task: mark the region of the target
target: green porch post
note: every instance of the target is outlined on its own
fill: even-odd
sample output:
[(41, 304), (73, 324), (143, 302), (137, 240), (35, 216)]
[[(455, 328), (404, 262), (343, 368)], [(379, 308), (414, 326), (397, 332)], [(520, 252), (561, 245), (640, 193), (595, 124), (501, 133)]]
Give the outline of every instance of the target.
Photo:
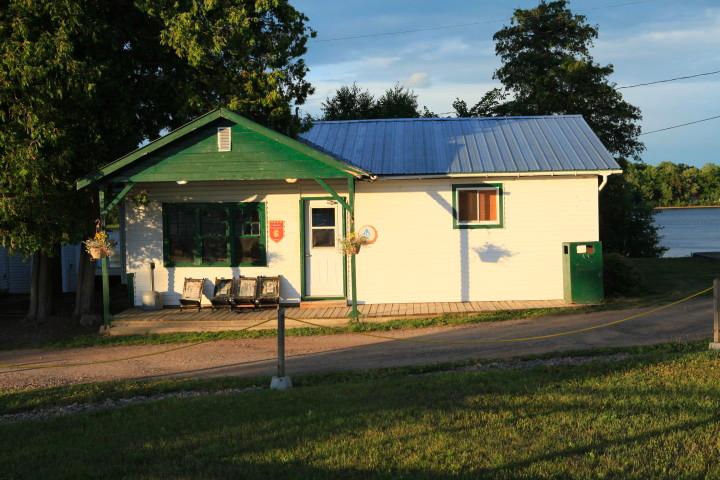
[[(103, 301), (103, 319), (105, 328), (109, 330), (112, 318), (110, 312), (109, 283), (109, 278), (108, 257), (104, 255), (101, 259), (102, 273)], [(100, 227), (102, 231), (105, 231), (106, 225), (106, 186), (102, 186), (99, 190), (100, 223)]]
[[(348, 316), (352, 317), (354, 321), (357, 321), (360, 314), (357, 307), (356, 270), (356, 255), (350, 255), (351, 265), (351, 289), (352, 307)], [(349, 227), (351, 232), (355, 231), (354, 209), (355, 203), (355, 179), (352, 177), (348, 179), (349, 205), (349, 214), (350, 212)]]

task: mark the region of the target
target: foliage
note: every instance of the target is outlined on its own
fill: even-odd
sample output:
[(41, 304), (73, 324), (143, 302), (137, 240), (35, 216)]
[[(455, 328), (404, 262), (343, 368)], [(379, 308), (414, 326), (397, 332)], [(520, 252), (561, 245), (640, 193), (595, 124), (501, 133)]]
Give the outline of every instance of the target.
[(283, 0), (256, 1), (234, 0), (167, 2), (148, 0), (28, 2), (13, 0), (0, 7), (0, 168), (0, 243), (24, 253), (40, 251), (51, 255), (58, 244), (77, 241), (89, 230), (90, 220), (98, 215), (92, 191), (75, 191), (75, 181), (92, 170), (136, 148), (140, 142), (158, 137), (162, 131), (182, 125), (188, 120), (215, 107), (226, 106), (251, 119), (288, 134), (297, 132), (301, 123), (291, 111), (290, 103), (302, 104), (313, 88), (303, 79), (308, 69), (299, 57), (305, 53), (307, 39), (315, 33), (304, 25), (308, 19)]
[(340, 239), (339, 244), (340, 250), (345, 254), (352, 254), (356, 253), (359, 248), (369, 243), (369, 239), (367, 236), (361, 235), (355, 232), (351, 232), (345, 237)]
[(323, 115), (322, 120), (347, 120), (401, 118), (437, 118), (436, 114), (424, 107), (422, 112), (418, 109), (417, 96), (413, 90), (407, 89), (398, 83), (393, 87), (388, 89), (377, 101), (368, 90), (364, 90), (355, 83), (351, 87), (345, 86), (340, 87), (332, 98), (326, 98), (322, 105)]
[[(598, 35), (597, 27), (586, 24), (584, 15), (574, 15), (564, 0), (547, 2), (542, 0), (537, 7), (530, 9), (516, 9), (510, 26), (504, 27), (494, 35), (497, 53), (503, 64), (493, 75), (505, 88), (490, 90), (472, 108), (459, 98), (452, 104), (459, 116), (499, 116), (581, 114), (607, 149), (623, 163), (625, 158), (639, 159), (644, 146), (638, 139), (640, 128), (636, 123), (642, 118), (638, 108), (624, 101), (609, 77), (614, 71), (612, 65), (602, 66), (594, 62), (589, 50)], [(653, 222), (653, 212), (640, 192), (624, 180), (613, 177), (601, 196), (600, 236), (606, 251), (616, 251), (626, 255), (656, 256), (663, 252), (657, 245), (659, 236)]]
[(628, 295), (636, 291), (642, 282), (642, 275), (640, 271), (634, 264), (632, 260), (617, 253), (610, 253), (603, 256), (603, 275), (604, 291), (606, 296), (613, 295)]
[(631, 164), (626, 167), (626, 179), (641, 191), (643, 195), (654, 207), (705, 205), (720, 205), (720, 166), (708, 162), (700, 169), (682, 163), (662, 162), (658, 165), (654, 166), (642, 163), (636, 164)]
[[(103, 478), (395, 478), (717, 478), (720, 468), (714, 460), (720, 428), (714, 416), (720, 406), (718, 354), (696, 349), (678, 353), (651, 352), (605, 362), (600, 358), (584, 365), (537, 366), (526, 369), (448, 372), (429, 375), (410, 375), (405, 371), (364, 379), (355, 374), (283, 392), (261, 391), (242, 394), (172, 399), (43, 421), (3, 425), (2, 463), (4, 475), (10, 478), (98, 477)], [(111, 444), (114, 454), (108, 455), (106, 446)]]
[(117, 246), (117, 242), (109, 239), (107, 233), (103, 231), (97, 231), (94, 237), (83, 242), (86, 246), (86, 250), (90, 253), (92, 249), (101, 249), (106, 256), (111, 256), (115, 254), (115, 247)]

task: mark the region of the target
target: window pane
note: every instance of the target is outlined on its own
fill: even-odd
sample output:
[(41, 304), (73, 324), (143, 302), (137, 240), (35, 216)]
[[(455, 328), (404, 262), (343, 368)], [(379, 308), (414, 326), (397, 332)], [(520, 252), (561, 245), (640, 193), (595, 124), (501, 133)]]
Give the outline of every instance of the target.
[(224, 263), (228, 262), (227, 242), (227, 238), (206, 238), (202, 240), (202, 263), (211, 263), (220, 262)]
[(227, 231), (227, 212), (224, 210), (216, 210), (206, 210), (202, 212), (201, 219), (201, 229), (202, 235), (226, 235)]
[(168, 234), (172, 236), (189, 236), (195, 234), (194, 214), (193, 210), (177, 209), (172, 209), (168, 211), (167, 219), (168, 217)]
[(237, 263), (257, 263), (261, 264), (264, 263), (264, 252), (260, 245), (259, 238), (249, 237), (244, 238), (235, 238), (235, 252)]
[(235, 231), (236, 235), (259, 235), (260, 233), (259, 213), (257, 207), (253, 206), (251, 207), (238, 208), (235, 217)]
[(192, 238), (169, 238), (169, 260), (172, 262), (193, 262), (194, 258), (194, 243)]
[(312, 227), (335, 227), (335, 208), (312, 208)]
[(312, 229), (312, 247), (335, 247), (335, 240), (334, 229)]
[(494, 190), (479, 190), (479, 221), (497, 221), (497, 192)]
[(458, 217), (461, 222), (467, 222), (478, 221), (478, 191), (474, 190), (458, 190)]

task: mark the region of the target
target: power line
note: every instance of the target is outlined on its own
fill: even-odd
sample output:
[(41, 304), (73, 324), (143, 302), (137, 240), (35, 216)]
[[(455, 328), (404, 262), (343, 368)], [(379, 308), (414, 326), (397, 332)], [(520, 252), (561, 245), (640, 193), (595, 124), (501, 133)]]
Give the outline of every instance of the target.
[(651, 131), (642, 133), (639, 135), (644, 135), (663, 131), (681, 127), (707, 121), (720, 118), (720, 114), (716, 116), (691, 122), (673, 126), (656, 130)]
[(703, 76), (711, 75), (720, 73), (720, 71), (713, 71), (715, 72), (710, 72), (693, 75), (688, 76), (678, 77), (670, 79), (656, 81), (644, 83), (620, 87), (616, 87), (616, 89), (623, 89), (649, 85), (661, 83), (670, 82), (678, 80), (698, 77)]
[[(361, 35), (326, 39), (311, 40), (311, 43), (322, 43), (347, 40), (385, 36), (397, 35), (420, 32), (466, 27), (494, 23), (500, 23), (512, 20), (512, 17), (498, 20), (491, 20), (485, 21), (434, 27), (423, 28), (400, 31)], [(580, 10), (576, 10), (576, 12), (581, 12), (606, 9), (626, 6), (640, 4), (655, 2), (661, 0), (642, 0), (638, 1), (584, 9)], [(546, 15), (551, 17), (551, 14)]]

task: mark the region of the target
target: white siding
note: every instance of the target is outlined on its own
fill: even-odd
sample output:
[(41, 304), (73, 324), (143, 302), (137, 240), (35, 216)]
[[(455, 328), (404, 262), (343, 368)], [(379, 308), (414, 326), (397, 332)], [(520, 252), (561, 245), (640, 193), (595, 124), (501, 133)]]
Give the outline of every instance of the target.
[(81, 244), (75, 244), (73, 245), (62, 245), (61, 250), (62, 276), (62, 283), (63, 293), (74, 292), (78, 289), (77, 288), (79, 258), (82, 248)]
[(358, 301), (368, 303), (414, 302), (437, 302), (563, 299), (562, 256), (561, 242), (598, 240), (598, 204), (597, 177), (584, 178), (565, 177), (552, 179), (488, 179), (488, 183), (503, 183), (504, 228), (453, 229), (452, 198), (452, 185), (483, 183), (475, 179), (382, 181), (358, 184), (356, 199), (356, 226), (371, 224), (379, 231), (377, 242), (362, 251), (357, 260)]
[[(150, 203), (141, 208), (126, 202), (127, 273), (135, 273), (135, 305), (141, 305), (143, 292), (150, 290), (150, 261), (155, 263), (155, 290), (161, 292), (165, 305), (177, 305), (182, 292), (184, 277), (206, 278), (203, 303), (209, 304), (215, 278), (225, 277), (282, 275), (282, 301), (299, 303), (301, 294), (300, 235), (300, 198), (305, 197), (328, 197), (328, 193), (314, 181), (299, 181), (294, 184), (279, 182), (193, 182), (180, 186), (174, 183), (138, 184), (135, 189), (149, 191)], [(266, 202), (266, 220), (285, 220), (285, 236), (278, 244), (266, 236), (268, 267), (186, 267), (164, 268), (163, 263), (162, 230), (162, 210), (160, 205), (165, 202)], [(329, 182), (338, 193), (347, 195), (347, 181), (339, 182)]]
[(23, 255), (12, 255), (8, 257), (8, 289), (9, 293), (20, 294), (29, 293), (32, 274), (32, 263), (30, 259), (26, 259)]
[[(598, 182), (596, 176), (555, 178), (404, 180), (358, 182), (356, 189), (356, 226), (373, 225), (379, 234), (376, 244), (363, 249), (357, 258), (358, 300), (362, 303), (558, 299), (563, 297), (562, 260), (562, 241), (596, 241), (598, 237)], [(148, 189), (151, 203), (143, 208), (127, 203), (127, 272), (135, 272), (135, 305), (141, 305), (143, 292), (150, 289), (150, 261), (155, 263), (155, 290), (160, 291), (166, 305), (177, 305), (185, 277), (205, 278), (205, 296), (211, 296), (214, 277), (283, 275), (282, 296), (284, 301), (297, 302), (301, 297), (300, 202), (301, 197), (327, 197), (327, 193), (313, 181), (299, 181), (293, 185), (279, 182), (191, 182), (183, 186), (167, 183), (137, 185), (135, 190)], [(285, 220), (285, 237), (279, 244), (267, 238), (268, 267), (188, 267), (164, 268), (162, 257), (162, 202), (266, 202), (266, 220)], [(453, 229), (452, 185), (485, 183), (503, 183), (504, 227), (489, 229)], [(342, 196), (347, 194), (346, 181), (331, 183)]]

